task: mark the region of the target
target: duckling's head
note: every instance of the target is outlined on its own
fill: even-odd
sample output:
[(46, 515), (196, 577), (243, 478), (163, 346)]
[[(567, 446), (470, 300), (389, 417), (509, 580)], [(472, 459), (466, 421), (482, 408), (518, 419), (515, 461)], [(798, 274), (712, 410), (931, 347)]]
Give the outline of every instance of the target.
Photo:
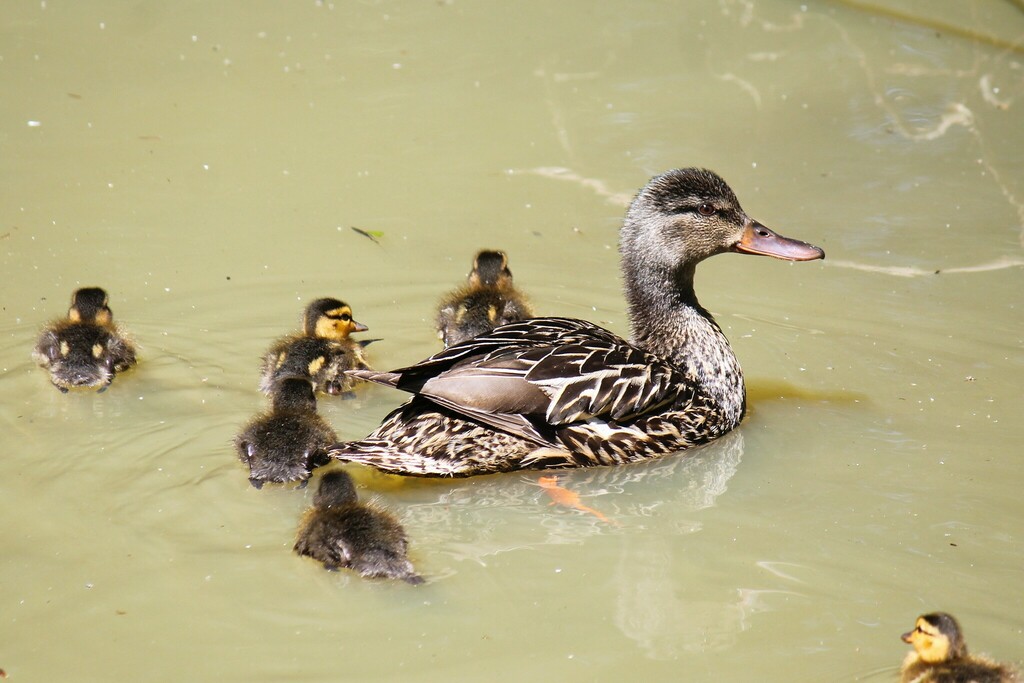
[(475, 255), (473, 268), (468, 277), (469, 284), (474, 287), (499, 287), (511, 284), (512, 274), (508, 267), (507, 258), (503, 251), (482, 250)]
[(721, 177), (707, 169), (685, 168), (673, 170), (652, 178), (633, 200), (622, 229), (620, 246), (625, 266), (637, 269), (661, 264), (673, 270), (687, 269), (691, 272), (697, 263), (713, 255), (731, 251), (748, 254), (765, 255), (787, 260), (801, 261), (825, 258), (822, 249), (804, 242), (782, 237), (748, 216), (743, 210), (733, 191)]
[(319, 487), (314, 497), (313, 505), (319, 508), (324, 508), (351, 504), (357, 502), (357, 493), (351, 478), (346, 471), (337, 469), (324, 474), (320, 481)]
[(316, 401), (312, 382), (306, 377), (283, 377), (276, 382), (271, 391), (272, 406), (275, 411), (282, 411), (286, 410), (304, 412), (316, 412)]
[(109, 325), (112, 319), (112, 312), (108, 305), (108, 294), (100, 287), (87, 287), (76, 290), (72, 296), (72, 303), (68, 313), (68, 318), (73, 322), (91, 322), (102, 325)]
[(959, 624), (953, 616), (947, 613), (937, 612), (919, 616), (913, 630), (901, 635), (903, 641), (912, 645), (921, 660), (927, 663), (939, 663), (966, 656), (967, 650)]
[(48, 360), (52, 383), (63, 392), (73, 388), (100, 387), (103, 391), (112, 381), (115, 374), (115, 363), (108, 344), (109, 336), (102, 328), (90, 327), (72, 334), (51, 337), (44, 350)]
[(307, 306), (304, 316), (304, 334), (330, 339), (339, 340), (347, 339), (350, 333), (366, 331), (368, 327), (354, 320), (350, 306), (342, 301), (331, 298), (322, 298), (314, 301)]

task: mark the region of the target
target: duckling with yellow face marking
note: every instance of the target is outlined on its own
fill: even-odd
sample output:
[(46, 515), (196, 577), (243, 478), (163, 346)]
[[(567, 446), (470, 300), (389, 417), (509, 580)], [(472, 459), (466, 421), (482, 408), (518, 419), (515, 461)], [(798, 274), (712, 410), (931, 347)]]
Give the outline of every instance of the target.
[(273, 388), (271, 409), (250, 421), (234, 441), (239, 459), (250, 468), (250, 484), (259, 489), (267, 482), (285, 483), (299, 481), (299, 488), (305, 487), (313, 469), (330, 461), (326, 449), (336, 441), (336, 433), (316, 411), (316, 401), (311, 383), (306, 377), (284, 377)]
[(135, 346), (114, 323), (106, 292), (97, 286), (77, 289), (72, 296), (72, 304), (66, 318), (48, 325), (40, 335), (32, 355), (39, 365), (49, 370), (52, 384), (64, 394), (72, 388), (98, 387), (101, 393), (111, 384), (116, 374), (132, 367), (136, 362)]
[(298, 554), (310, 557), (322, 563), (326, 569), (349, 568), (365, 577), (400, 579), (412, 584), (424, 582), (407, 558), (408, 542), (405, 532), (399, 522), (382, 509), (358, 502), (355, 486), (347, 473), (342, 470), (333, 470), (322, 477), (312, 505), (302, 520), (294, 549)]
[(277, 340), (264, 357), (260, 387), (263, 392), (270, 393), (279, 378), (287, 376), (305, 376), (311, 380), (315, 391), (333, 395), (347, 394), (357, 380), (345, 376), (344, 371), (350, 369), (369, 369), (362, 350), (367, 342), (359, 342), (348, 337), (353, 332), (367, 331), (366, 326), (354, 320), (349, 305), (334, 298), (321, 298), (310, 303), (304, 312), (302, 333)]
[(959, 624), (953, 616), (942, 612), (919, 615), (913, 630), (902, 635), (902, 640), (915, 648), (904, 660), (901, 670), (901, 683), (1019, 683), (1019, 674), (1010, 667), (990, 660), (984, 657), (969, 654)]
[(473, 267), (467, 278), (467, 283), (446, 295), (440, 303), (436, 321), (439, 336), (447, 347), (489, 331), (497, 326), (533, 317), (534, 313), (528, 301), (514, 286), (506, 255), (502, 251), (482, 250), (475, 255)]

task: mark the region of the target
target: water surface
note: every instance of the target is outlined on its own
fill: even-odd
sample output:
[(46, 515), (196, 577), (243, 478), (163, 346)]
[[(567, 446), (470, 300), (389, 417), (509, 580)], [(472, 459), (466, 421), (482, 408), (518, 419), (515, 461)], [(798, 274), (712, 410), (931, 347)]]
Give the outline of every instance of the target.
[[(1011, 1), (883, 2), (581, 2), (71, 3), (7, 2), (0, 30), (0, 257), (4, 283), (0, 324), (0, 517), (0, 665), (12, 680), (679, 680), (892, 680), (906, 647), (897, 638), (924, 611), (943, 608), (960, 616), (973, 647), (1008, 660), (1022, 658), (1021, 534), (1022, 238), (1024, 231), (1024, 12)], [(617, 232), (627, 199), (655, 173), (687, 164), (713, 167), (731, 183), (749, 213), (782, 233), (822, 245), (829, 259), (804, 265), (726, 255), (701, 266), (697, 289), (734, 344), (749, 380), (751, 415), (738, 431), (704, 449), (629, 467), (564, 473), (560, 482), (615, 523), (549, 504), (534, 472), (454, 481), (405, 481), (354, 468), (363, 494), (394, 510), (407, 527), (426, 586), (389, 585), (325, 571), (289, 551), (310, 491), (250, 487), (229, 443), (242, 424), (264, 404), (256, 389), (258, 358), (273, 338), (294, 329), (305, 301), (340, 296), (371, 329), (371, 361), (383, 369), (413, 362), (439, 349), (431, 323), (437, 297), (463, 279), (477, 247), (501, 247), (540, 313), (582, 316), (627, 333), (616, 252)], [(72, 289), (88, 284), (108, 288), (113, 310), (141, 344), (141, 365), (104, 393), (58, 394), (28, 357), (41, 325), (64, 312)], [(324, 399), (319, 407), (344, 438), (367, 434), (402, 397), (371, 387), (349, 401)]]

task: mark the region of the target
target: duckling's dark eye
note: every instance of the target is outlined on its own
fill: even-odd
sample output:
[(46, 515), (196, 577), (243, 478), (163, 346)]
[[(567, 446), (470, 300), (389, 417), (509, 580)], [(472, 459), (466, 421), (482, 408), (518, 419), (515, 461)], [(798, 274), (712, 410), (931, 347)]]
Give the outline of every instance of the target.
[(351, 321), (352, 317), (349, 313), (344, 313), (339, 316), (341, 320), (346, 322)]
[(715, 208), (710, 204), (705, 202), (698, 205), (697, 209), (700, 214), (704, 216), (712, 216), (715, 212)]

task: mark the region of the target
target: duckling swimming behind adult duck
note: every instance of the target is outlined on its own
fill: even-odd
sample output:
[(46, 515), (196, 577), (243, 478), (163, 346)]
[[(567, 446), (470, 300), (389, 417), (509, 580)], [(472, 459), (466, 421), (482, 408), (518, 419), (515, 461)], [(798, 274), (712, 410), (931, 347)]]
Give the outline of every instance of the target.
[(765, 255), (796, 262), (824, 258), (821, 248), (780, 236), (747, 216), (727, 183), (710, 170), (690, 168), (670, 171), (652, 179), (633, 199), (620, 234), (620, 252), (632, 327), (630, 342), (592, 323), (577, 319), (544, 317), (508, 324), (450, 347), (417, 364), (390, 372), (350, 371), (351, 375), (413, 393), (412, 399), (389, 414), (378, 429), (362, 440), (335, 445), (330, 454), (339, 460), (363, 463), (388, 472), (417, 476), (465, 476), (513, 470), (622, 464), (685, 449), (715, 439), (738, 425), (745, 413), (745, 387), (741, 368), (721, 328), (698, 302), (692, 284), (698, 262), (724, 252)]
[(354, 320), (350, 306), (335, 298), (321, 298), (310, 303), (305, 310), (303, 318), (303, 333), (278, 339), (264, 357), (260, 387), (263, 392), (270, 393), (277, 379), (286, 376), (305, 376), (310, 378), (316, 391), (333, 395), (346, 394), (357, 380), (344, 376), (343, 371), (350, 369), (369, 369), (363, 354), (364, 343), (351, 339), (349, 334), (368, 330), (366, 326)]
[(506, 255), (500, 251), (482, 250), (475, 256), (472, 270), (467, 278), (467, 283), (446, 295), (440, 303), (436, 321), (439, 336), (447, 347), (486, 332), (498, 326), (532, 317), (534, 313), (528, 301), (514, 286)]
[(298, 554), (308, 556), (322, 563), (326, 569), (349, 568), (365, 577), (401, 579), (413, 585), (424, 582), (407, 558), (408, 541), (404, 530), (396, 520), (381, 509), (358, 502), (355, 487), (349, 475), (341, 470), (333, 470), (322, 477), (311, 508), (301, 523), (294, 549)]
[(959, 624), (951, 614), (937, 612), (919, 616), (913, 630), (902, 635), (902, 640), (915, 648), (904, 660), (901, 670), (901, 683), (1017, 683), (1020, 675), (1012, 668), (980, 656), (969, 654)]
[(337, 438), (335, 432), (316, 411), (316, 401), (311, 383), (306, 377), (287, 377), (280, 380), (273, 389), (271, 409), (250, 421), (235, 439), (235, 446), (240, 460), (250, 467), (250, 483), (259, 490), (267, 481), (280, 483), (300, 481), (300, 489), (306, 485), (313, 469), (330, 461), (326, 450)]
[(134, 345), (114, 323), (106, 292), (97, 286), (77, 289), (72, 296), (72, 303), (66, 318), (50, 324), (41, 333), (32, 355), (39, 365), (49, 370), (52, 384), (64, 394), (72, 388), (99, 387), (100, 393), (109, 387), (117, 372), (123, 372), (136, 364), (136, 353)]

